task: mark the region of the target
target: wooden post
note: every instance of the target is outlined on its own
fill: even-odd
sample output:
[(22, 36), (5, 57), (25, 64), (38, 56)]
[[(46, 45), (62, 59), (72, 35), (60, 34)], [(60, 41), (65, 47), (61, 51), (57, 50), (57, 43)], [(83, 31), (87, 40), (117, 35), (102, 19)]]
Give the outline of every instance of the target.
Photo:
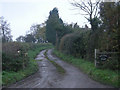
[(58, 51), (58, 34), (56, 29), (56, 48)]
[(95, 68), (96, 66), (96, 48), (95, 51), (95, 59), (94, 64), (95, 62)]

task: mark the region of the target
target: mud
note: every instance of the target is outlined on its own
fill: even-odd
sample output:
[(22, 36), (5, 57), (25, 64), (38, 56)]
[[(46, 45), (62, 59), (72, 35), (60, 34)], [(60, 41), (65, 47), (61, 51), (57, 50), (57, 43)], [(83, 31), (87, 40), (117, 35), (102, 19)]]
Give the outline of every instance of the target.
[(39, 68), (38, 72), (20, 81), (15, 83), (15, 84), (9, 86), (8, 88), (111, 88), (111, 86), (104, 85), (97, 82), (91, 79), (85, 74), (80, 71), (80, 70), (73, 66), (61, 60), (57, 57), (52, 55), (52, 49), (50, 49), (49, 51), (48, 49), (47, 55), (51, 61), (52, 60), (53, 60), (65, 69), (65, 74), (63, 75), (59, 74), (56, 69), (56, 67), (49, 62), (45, 57), (44, 52), (45, 54), (46, 50), (41, 51), (37, 57), (36, 58)]

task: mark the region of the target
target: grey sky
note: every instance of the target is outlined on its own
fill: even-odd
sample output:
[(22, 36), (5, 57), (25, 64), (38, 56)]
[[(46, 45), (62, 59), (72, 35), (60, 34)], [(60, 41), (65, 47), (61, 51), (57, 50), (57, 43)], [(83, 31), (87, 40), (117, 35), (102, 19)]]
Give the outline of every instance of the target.
[(78, 25), (82, 26), (86, 24), (86, 23), (88, 24), (86, 19), (82, 15), (78, 14), (81, 11), (77, 10), (71, 10), (74, 8), (70, 3), (71, 0), (1, 0), (0, 3), (0, 16), (4, 16), (5, 20), (6, 20), (10, 23), (10, 27), (12, 31), (11, 33), (13, 36), (13, 40), (15, 40), (18, 36), (23, 35), (25, 35), (28, 30), (29, 30), (31, 25), (34, 24), (39, 24), (44, 23), (47, 19), (49, 15), (50, 10), (51, 10), (55, 7), (57, 7), (59, 11), (59, 15), (65, 23), (69, 23), (67, 24), (74, 23), (78, 22)]

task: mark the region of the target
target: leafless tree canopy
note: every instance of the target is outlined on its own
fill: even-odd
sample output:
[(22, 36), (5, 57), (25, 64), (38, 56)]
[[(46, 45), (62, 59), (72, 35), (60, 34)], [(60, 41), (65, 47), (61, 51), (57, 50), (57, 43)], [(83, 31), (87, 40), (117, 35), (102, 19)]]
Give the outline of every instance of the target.
[[(93, 18), (97, 18), (99, 13), (98, 11), (99, 7), (99, 2), (100, 4), (101, 0), (96, 0), (98, 1), (94, 2), (91, 0), (89, 0), (85, 1), (87, 0), (82, 1), (84, 0), (76, 1), (78, 0), (73, 0), (73, 2), (71, 3), (74, 7), (78, 8), (86, 13), (82, 14), (86, 16), (83, 16), (90, 22), (91, 28), (94, 32), (93, 27)], [(86, 17), (87, 14), (89, 17)]]
[(93, 18), (98, 16), (98, 10), (99, 4), (101, 1), (102, 0), (95, 1), (97, 2), (92, 2), (92, 0), (86, 0), (88, 1), (83, 0), (85, 1), (81, 0), (79, 2), (75, 0), (73, 0), (73, 2), (71, 4), (76, 7), (79, 8), (81, 8), (79, 9), (85, 12), (84, 16), (85, 15), (90, 15), (92, 19)]

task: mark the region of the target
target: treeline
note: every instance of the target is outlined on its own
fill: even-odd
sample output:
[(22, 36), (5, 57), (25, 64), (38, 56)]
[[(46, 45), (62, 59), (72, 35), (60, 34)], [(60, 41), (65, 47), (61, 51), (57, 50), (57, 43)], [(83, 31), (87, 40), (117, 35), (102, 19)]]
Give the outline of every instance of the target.
[[(16, 38), (16, 41), (19, 42), (34, 43), (43, 43), (47, 42), (46, 39), (45, 33), (46, 29), (45, 24), (44, 23), (40, 24), (35, 24), (31, 25), (29, 32), (28, 30), (25, 36), (20, 35), (20, 36)], [(2, 43), (13, 42), (12, 36), (13, 37), (11, 34), (10, 23), (9, 23), (5, 20), (3, 16), (1, 17), (0, 18), (1, 27), (0, 25), (1, 32), (0, 35), (1, 35)]]
[(20, 36), (17, 38), (16, 39), (17, 42), (21, 42), (34, 43), (46, 43), (47, 41), (46, 40), (45, 33), (46, 29), (44, 23), (42, 24), (33, 24), (30, 28), (30, 29), (26, 35), (24, 36)]
[[(102, 2), (99, 4), (100, 8), (99, 6), (100, 12), (99, 10), (100, 16), (101, 17), (95, 17), (91, 19), (92, 23), (92, 29), (87, 28), (87, 27), (83, 29), (78, 26), (77, 24), (71, 25), (66, 25), (59, 16), (58, 10), (59, 9), (55, 8), (51, 11), (50, 11), (48, 19), (46, 22), (46, 39), (54, 45), (56, 45), (57, 50), (58, 50), (66, 54), (69, 54), (74, 56), (77, 57), (83, 58), (87, 60), (93, 61), (94, 59), (94, 50), (97, 49), (98, 49), (103, 52), (119, 52), (119, 45), (120, 31), (120, 27), (118, 24), (118, 23), (120, 20), (120, 12), (118, 11), (120, 8), (120, 3), (118, 2)], [(111, 58), (108, 60), (106, 62), (105, 68), (114, 69), (112, 70), (118, 69), (119, 64), (118, 60), (120, 55), (116, 54), (115, 55), (111, 55)], [(88, 20), (91, 24), (90, 19), (88, 19)]]

